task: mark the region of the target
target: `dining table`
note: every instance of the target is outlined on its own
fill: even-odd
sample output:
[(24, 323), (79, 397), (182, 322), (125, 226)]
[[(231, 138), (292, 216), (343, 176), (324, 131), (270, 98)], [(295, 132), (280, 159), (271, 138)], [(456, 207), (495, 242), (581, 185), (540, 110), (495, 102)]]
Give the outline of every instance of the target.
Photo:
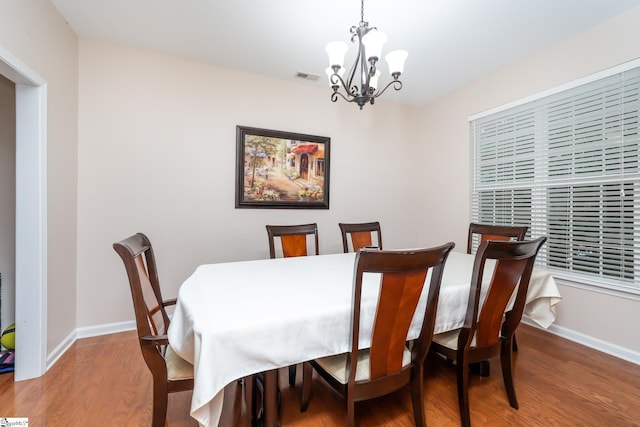
[[(194, 366), (194, 383), (190, 413), (202, 426), (217, 426), (222, 412), (224, 389), (228, 383), (263, 371), (265, 384), (265, 426), (277, 426), (277, 369), (313, 359), (346, 352), (349, 348), (355, 252), (323, 255), (206, 264), (198, 266), (179, 288), (177, 301), (168, 332), (169, 342), (175, 352)], [(475, 256), (454, 251), (449, 254), (443, 273), (435, 327), (435, 334), (461, 327), (465, 316)], [(534, 268), (528, 289), (524, 315), (543, 328), (547, 328), (555, 321), (556, 307), (562, 298), (552, 275), (544, 269)], [(380, 277), (368, 275), (363, 278), (362, 322), (360, 348), (368, 348)], [(428, 274), (422, 297), (413, 320), (408, 338), (415, 338), (419, 334), (420, 318), (424, 314), (429, 280)], [(490, 280), (491, 268), (487, 268), (483, 280)]]

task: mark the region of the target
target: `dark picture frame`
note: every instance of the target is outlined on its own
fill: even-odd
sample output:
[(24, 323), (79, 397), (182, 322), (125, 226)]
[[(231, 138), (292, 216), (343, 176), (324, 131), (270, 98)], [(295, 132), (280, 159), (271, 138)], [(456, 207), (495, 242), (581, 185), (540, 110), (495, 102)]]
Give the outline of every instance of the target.
[(236, 208), (325, 209), (329, 209), (330, 138), (328, 137), (241, 126), (236, 126)]

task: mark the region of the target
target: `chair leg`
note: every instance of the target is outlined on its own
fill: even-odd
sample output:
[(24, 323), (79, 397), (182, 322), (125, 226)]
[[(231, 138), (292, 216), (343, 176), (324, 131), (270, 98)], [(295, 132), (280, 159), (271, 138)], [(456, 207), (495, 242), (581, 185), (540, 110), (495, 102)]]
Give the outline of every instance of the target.
[(153, 385), (153, 403), (152, 426), (155, 427), (164, 427), (165, 425), (168, 400), (168, 389), (166, 381), (158, 380), (154, 378)]
[(255, 399), (254, 393), (255, 393), (255, 375), (251, 375), (237, 381), (242, 384), (243, 388), (244, 399), (246, 407), (247, 412), (252, 420), (252, 426), (255, 415), (255, 409), (254, 405)]
[(477, 375), (483, 377), (489, 377), (490, 375), (490, 361), (488, 360), (483, 360), (485, 361), (476, 362), (472, 363), (469, 365), (472, 373), (477, 374)]
[(302, 392), (301, 405), (301, 412), (305, 412), (308, 406), (311, 394), (313, 369), (312, 365), (308, 362), (304, 362), (302, 366), (303, 368)]
[(247, 406), (250, 414), (251, 426), (255, 427), (264, 423), (264, 396), (265, 392), (264, 385), (264, 373), (258, 373), (251, 376), (250, 385), (247, 389), (247, 393), (250, 393), (249, 402)]
[(518, 348), (516, 339), (515, 332), (512, 337), (513, 342), (512, 347), (513, 352), (518, 352)]
[(471, 427), (468, 393), (469, 375), (469, 365), (466, 358), (460, 356), (457, 360), (457, 364), (456, 368), (457, 372), (457, 381), (458, 395), (459, 409), (461, 421), (461, 426), (466, 427)]
[(424, 409), (423, 388), (423, 364), (414, 368), (414, 374), (411, 380), (411, 392), (415, 423), (416, 427), (426, 427), (426, 421)]
[(351, 395), (347, 392), (346, 400), (347, 410), (347, 427), (355, 427), (355, 402), (352, 395)]
[(279, 419), (278, 396), (279, 392), (278, 379), (278, 369), (274, 369), (264, 372), (264, 426), (274, 426), (279, 425)]
[(519, 409), (513, 380), (512, 357), (512, 349), (513, 343), (509, 338), (502, 342), (502, 350), (500, 355), (503, 378), (510, 406), (516, 409)]
[(295, 386), (296, 372), (296, 365), (291, 365), (287, 368), (289, 368), (289, 386), (293, 387)]

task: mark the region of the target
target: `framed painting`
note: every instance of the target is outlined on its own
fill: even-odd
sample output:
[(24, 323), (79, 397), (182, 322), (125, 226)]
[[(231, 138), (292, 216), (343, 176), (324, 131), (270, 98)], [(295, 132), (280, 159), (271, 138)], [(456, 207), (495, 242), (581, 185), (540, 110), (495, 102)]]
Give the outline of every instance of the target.
[(240, 126), (236, 127), (236, 208), (279, 208), (302, 209), (329, 209), (330, 138), (326, 137)]

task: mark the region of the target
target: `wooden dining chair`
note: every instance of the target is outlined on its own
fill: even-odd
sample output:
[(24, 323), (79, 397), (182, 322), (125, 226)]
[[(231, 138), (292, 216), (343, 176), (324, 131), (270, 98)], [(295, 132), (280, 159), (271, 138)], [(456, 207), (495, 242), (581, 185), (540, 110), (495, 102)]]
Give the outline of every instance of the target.
[[(471, 254), (474, 243), (474, 235), (479, 240), (478, 245), (482, 242), (487, 240), (502, 241), (508, 241), (512, 240), (521, 241), (525, 239), (525, 236), (528, 230), (528, 226), (495, 225), (474, 223), (470, 223), (469, 228), (468, 235), (467, 254)], [(518, 351), (517, 341), (515, 335), (513, 337), (513, 351)]]
[[(319, 255), (318, 227), (315, 222), (310, 224), (296, 225), (265, 225), (268, 233), (270, 258), (273, 259), (277, 257), (277, 251), (283, 257), (288, 257), (307, 256), (310, 252), (308, 249), (308, 236), (312, 236), (312, 246), (314, 251), (313, 255)], [(289, 366), (289, 385), (294, 387), (296, 374), (296, 364)], [(280, 251), (276, 250), (276, 240), (280, 239)]]
[[(309, 252), (307, 236), (313, 236), (313, 243), (314, 255), (319, 255), (318, 228), (316, 223), (311, 224), (297, 225), (266, 225), (269, 241), (269, 248), (270, 258), (277, 258), (277, 252), (283, 257), (307, 256)], [(277, 251), (276, 241), (279, 239), (280, 243), (280, 251)]]
[(478, 245), (482, 242), (487, 240), (506, 241), (512, 240), (521, 241), (525, 239), (525, 236), (528, 230), (528, 226), (495, 225), (474, 223), (470, 223), (468, 231), (467, 253), (471, 254), (475, 242), (473, 241), (479, 239)]
[[(435, 335), (433, 339), (432, 352), (439, 353), (456, 362), (459, 409), (462, 426), (471, 426), (468, 395), (469, 379), (469, 365), (500, 355), (503, 378), (510, 406), (517, 409), (518, 405), (513, 381), (512, 340), (516, 329), (520, 323), (525, 305), (527, 292), (531, 274), (538, 251), (546, 241), (545, 236), (531, 241), (485, 241), (480, 244), (475, 258), (465, 319), (462, 328)], [(507, 311), (509, 302), (515, 292), (513, 307)], [(485, 294), (486, 289), (486, 295), (483, 304), (481, 295)], [(484, 280), (485, 276), (490, 279)]]
[[(354, 427), (355, 402), (370, 399), (388, 394), (410, 384), (415, 423), (418, 427), (425, 425), (423, 390), (423, 375), (426, 355), (432, 340), (443, 269), (454, 242), (434, 248), (402, 251), (386, 251), (366, 248), (359, 251), (356, 256), (353, 289), (353, 301), (349, 352), (303, 363), (303, 383), (301, 411), (306, 411), (310, 400), (313, 370), (317, 371), (324, 380), (346, 398), (347, 408), (347, 426)], [(369, 273), (380, 274), (380, 278), (364, 285), (379, 287), (378, 299), (373, 322), (370, 348), (359, 349), (361, 323), (360, 314), (364, 279)], [(420, 313), (422, 322), (419, 336), (408, 345), (408, 333), (422, 293), (429, 269), (431, 273), (424, 315)]]
[(161, 294), (156, 263), (152, 246), (147, 236), (140, 232), (121, 241), (114, 243), (113, 247), (123, 261), (129, 281), (133, 302), (140, 347), (146, 364), (153, 377), (153, 403), (152, 426), (157, 427), (165, 426), (166, 413), (169, 393), (192, 390), (194, 382), (193, 366), (178, 356), (170, 347), (166, 333), (169, 326), (169, 318), (165, 308), (176, 303), (176, 299), (163, 300)]
[[(360, 249), (366, 247), (376, 246), (379, 249), (383, 249), (382, 244), (381, 228), (379, 222), (368, 222), (366, 223), (339, 223), (339, 227), (341, 231), (344, 253), (352, 252), (356, 252)], [(375, 240), (373, 238), (375, 234)], [(372, 243), (375, 241), (375, 245)]]

